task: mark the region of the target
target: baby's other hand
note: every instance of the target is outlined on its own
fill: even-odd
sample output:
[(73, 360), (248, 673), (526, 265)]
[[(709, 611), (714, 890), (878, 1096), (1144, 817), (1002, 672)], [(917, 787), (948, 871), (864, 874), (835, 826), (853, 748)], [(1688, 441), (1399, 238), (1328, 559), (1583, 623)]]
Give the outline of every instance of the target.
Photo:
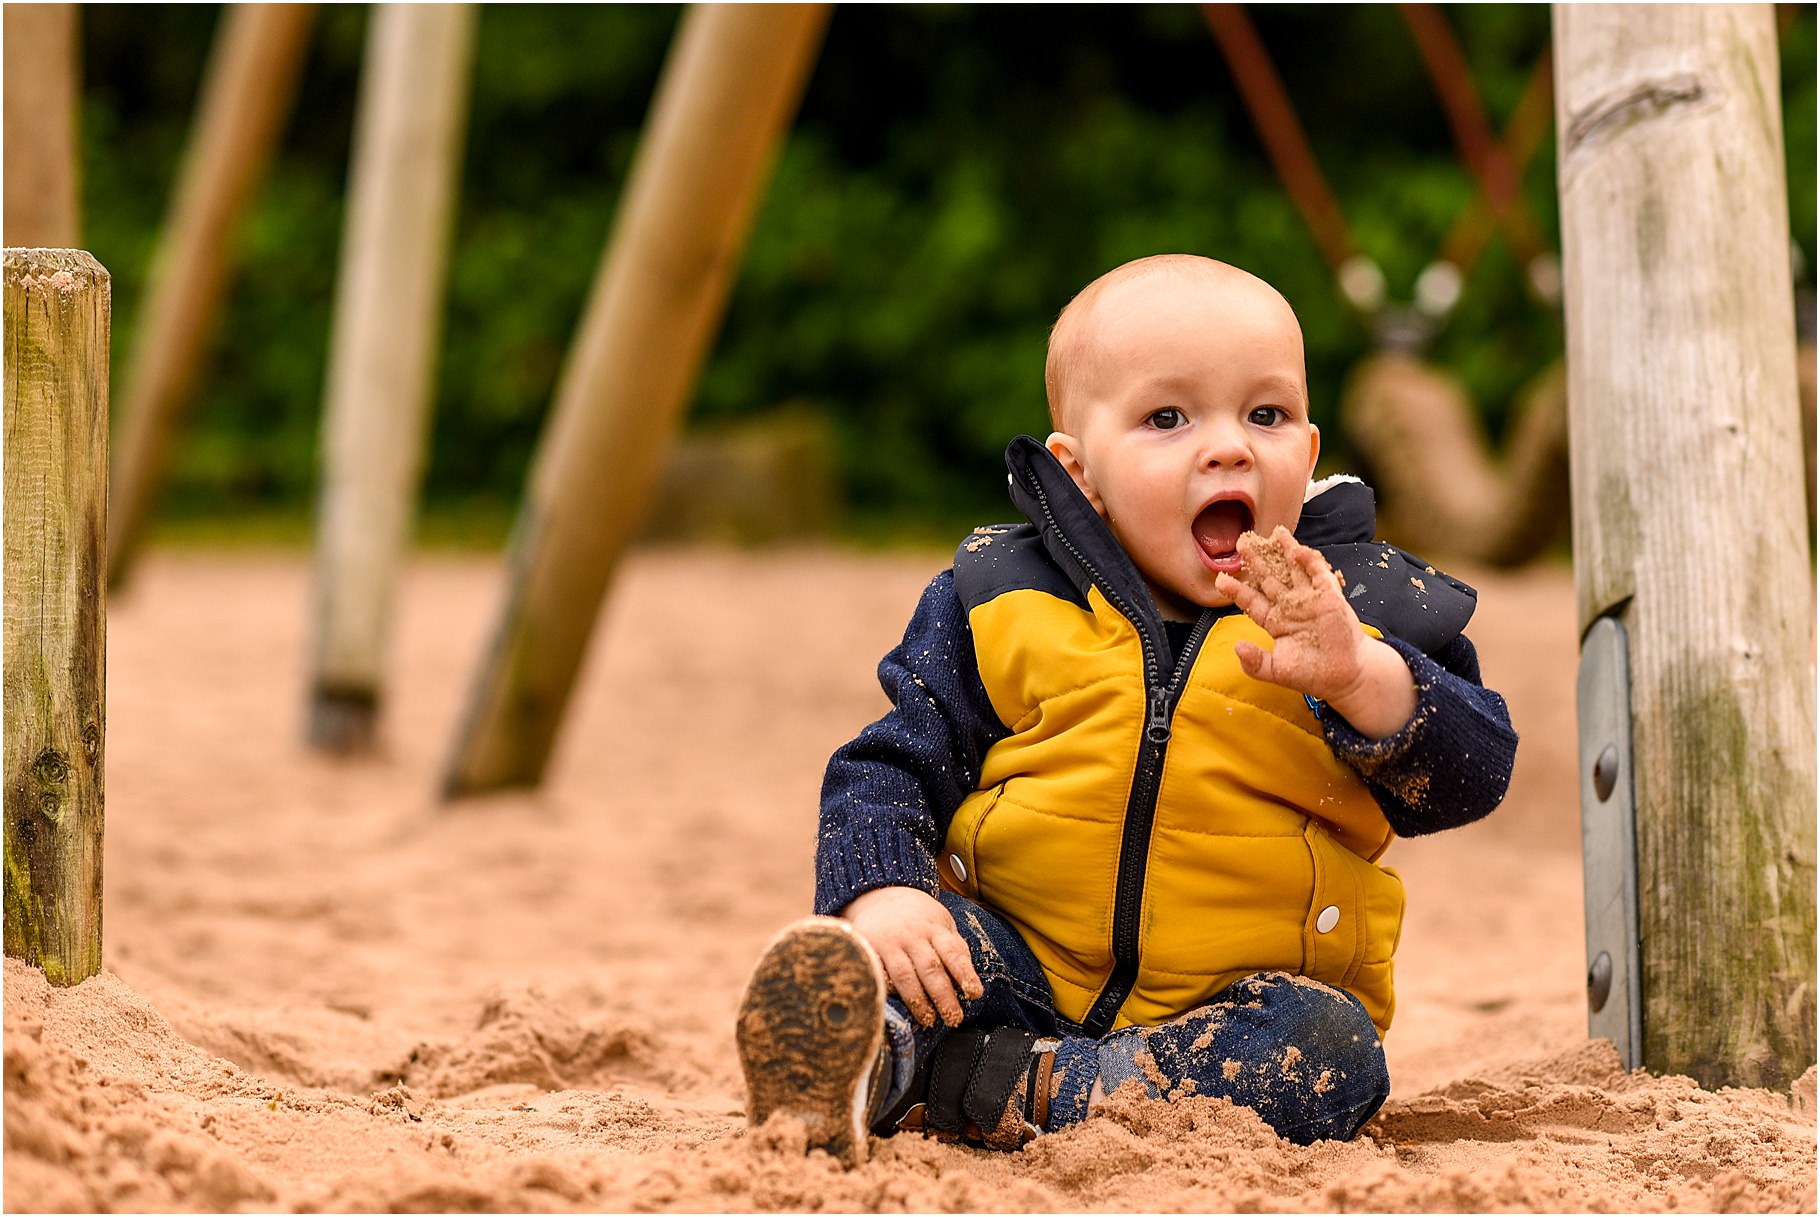
[(1246, 642), (1237, 643), (1237, 654), (1247, 675), (1293, 688), (1325, 700), (1346, 690), (1358, 678), (1360, 645), (1366, 640), (1357, 617), (1345, 599), (1338, 577), (1319, 552), (1296, 541), (1281, 525), (1267, 538), (1248, 532), (1239, 537), (1238, 548), (1243, 564), (1239, 579), (1221, 574), (1218, 586), (1248, 616), (1272, 636), (1275, 644), (1270, 652)]
[(1282, 685), (1325, 701), (1363, 734), (1373, 738), (1387, 738), (1410, 720), (1416, 703), (1413, 680), (1403, 659), (1389, 646), (1365, 634), (1342, 589), (1340, 579), (1317, 550), (1298, 543), (1286, 528), (1278, 526), (1268, 539), (1249, 532), (1239, 537), (1238, 549), (1243, 561), (1240, 579), (1221, 573), (1215, 585), (1274, 639), (1269, 652), (1243, 640), (1234, 647), (1241, 666), (1248, 676)]
[(950, 1028), (959, 1026), (962, 1019), (961, 998), (978, 998), (983, 992), (967, 943), (958, 932), (953, 917), (939, 900), (918, 889), (906, 887), (882, 887), (863, 893), (848, 904), (840, 914), (867, 940), (879, 956), (892, 990), (897, 993), (921, 1026), (933, 1027), (937, 1013)]

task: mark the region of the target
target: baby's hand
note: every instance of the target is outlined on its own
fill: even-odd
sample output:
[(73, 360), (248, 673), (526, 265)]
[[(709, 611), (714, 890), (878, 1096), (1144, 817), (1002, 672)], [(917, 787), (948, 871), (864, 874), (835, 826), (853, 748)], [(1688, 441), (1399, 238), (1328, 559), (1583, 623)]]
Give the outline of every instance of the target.
[(956, 928), (952, 915), (937, 899), (918, 889), (906, 887), (884, 887), (862, 893), (840, 912), (878, 953), (892, 990), (898, 994), (920, 1025), (933, 1027), (937, 1012), (949, 1027), (958, 1027), (962, 1021), (961, 998), (978, 998), (984, 989), (972, 964), (970, 950)]
[(1235, 647), (1242, 669), (1252, 677), (1288, 687), (1326, 702), (1364, 735), (1384, 739), (1406, 724), (1415, 710), (1415, 689), (1408, 667), (1392, 648), (1366, 635), (1344, 595), (1339, 578), (1318, 551), (1297, 542), (1287, 529), (1279, 525), (1268, 539), (1248, 531), (1237, 544), (1243, 563), (1240, 580), (1222, 573), (1216, 587), (1273, 637), (1274, 647), (1270, 652), (1242, 640)]

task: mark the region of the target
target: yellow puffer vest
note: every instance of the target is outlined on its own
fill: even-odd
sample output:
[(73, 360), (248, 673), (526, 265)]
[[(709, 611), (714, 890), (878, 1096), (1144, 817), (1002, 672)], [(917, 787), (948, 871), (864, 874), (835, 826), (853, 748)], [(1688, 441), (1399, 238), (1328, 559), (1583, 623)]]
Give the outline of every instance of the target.
[[(1392, 963), (1404, 909), (1403, 886), (1394, 871), (1375, 864), (1394, 836), (1361, 778), (1333, 754), (1302, 695), (1245, 676), (1231, 646), (1241, 638), (1268, 646), (1268, 635), (1240, 613), (1217, 618), (1207, 634), (1177, 703), (1155, 786), (1155, 811), (1143, 852), (1136, 977), (1111, 1026), (1158, 1024), (1196, 1007), (1239, 978), (1262, 970), (1301, 974), (1355, 993), (1383, 1034), (1393, 1014)], [(970, 613), (983, 684), (998, 715), (1013, 731), (985, 756), (979, 786), (951, 820), (939, 869), (946, 885), (1007, 917), (1043, 965), (1060, 1014), (1083, 1023), (1114, 972), (1114, 924), (1126, 822), (1146, 737), (1148, 710), (1141, 647), (1136, 628), (1095, 589), (1087, 611), (1038, 589), (1004, 592)]]

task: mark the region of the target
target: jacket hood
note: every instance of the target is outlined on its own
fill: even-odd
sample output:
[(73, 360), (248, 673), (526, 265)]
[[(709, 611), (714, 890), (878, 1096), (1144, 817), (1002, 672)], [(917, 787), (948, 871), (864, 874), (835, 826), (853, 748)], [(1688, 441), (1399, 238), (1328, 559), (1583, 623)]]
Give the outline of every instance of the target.
[(1333, 545), (1372, 541), (1375, 530), (1375, 495), (1372, 489), (1358, 478), (1338, 475), (1310, 485), (1310, 496), (1305, 499), (1295, 536), (1301, 543), (1317, 548)]

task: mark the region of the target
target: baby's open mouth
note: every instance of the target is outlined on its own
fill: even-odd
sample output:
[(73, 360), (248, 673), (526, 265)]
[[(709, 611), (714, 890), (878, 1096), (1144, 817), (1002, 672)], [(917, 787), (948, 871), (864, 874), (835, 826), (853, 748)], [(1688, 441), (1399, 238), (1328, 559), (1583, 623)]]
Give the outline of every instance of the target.
[(1208, 560), (1215, 566), (1238, 565), (1237, 545), (1239, 536), (1252, 527), (1253, 519), (1251, 509), (1241, 500), (1230, 499), (1217, 501), (1207, 506), (1196, 516), (1191, 530), (1195, 540)]

